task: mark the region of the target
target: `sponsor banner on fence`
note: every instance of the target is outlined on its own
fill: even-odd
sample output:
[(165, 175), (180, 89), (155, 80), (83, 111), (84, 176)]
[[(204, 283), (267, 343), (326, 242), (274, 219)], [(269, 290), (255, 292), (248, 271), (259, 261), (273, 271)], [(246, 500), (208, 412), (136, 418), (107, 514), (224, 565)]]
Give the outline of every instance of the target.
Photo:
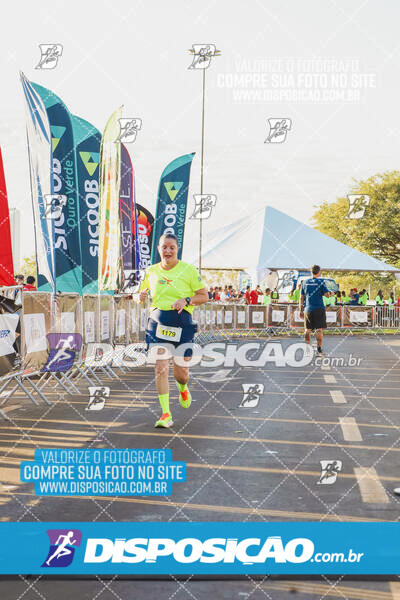
[(59, 575), (90, 574), (142, 574), (147, 576), (161, 574), (199, 574), (207, 575), (230, 574), (238, 575), (261, 574), (303, 575), (308, 574), (375, 574), (397, 574), (400, 557), (399, 523), (367, 523), (227, 522), (161, 522), (153, 523), (131, 522), (52, 522), (40, 523), (2, 522), (0, 526), (0, 537), (8, 542), (0, 546), (0, 574), (50, 574)]

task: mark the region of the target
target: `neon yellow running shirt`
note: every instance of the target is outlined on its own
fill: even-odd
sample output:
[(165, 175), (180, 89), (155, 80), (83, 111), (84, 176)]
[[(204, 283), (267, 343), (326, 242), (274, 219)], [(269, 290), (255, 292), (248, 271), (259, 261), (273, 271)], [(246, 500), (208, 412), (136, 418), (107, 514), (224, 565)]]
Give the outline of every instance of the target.
[[(149, 289), (152, 300), (151, 309), (170, 310), (172, 305), (176, 300), (188, 297), (192, 297), (196, 291), (205, 288), (205, 284), (202, 279), (197, 269), (191, 264), (179, 261), (176, 266), (169, 270), (162, 269), (161, 262), (151, 266), (147, 269), (145, 277), (140, 286), (140, 291)], [(184, 309), (192, 314), (194, 310), (195, 306), (188, 306)]]

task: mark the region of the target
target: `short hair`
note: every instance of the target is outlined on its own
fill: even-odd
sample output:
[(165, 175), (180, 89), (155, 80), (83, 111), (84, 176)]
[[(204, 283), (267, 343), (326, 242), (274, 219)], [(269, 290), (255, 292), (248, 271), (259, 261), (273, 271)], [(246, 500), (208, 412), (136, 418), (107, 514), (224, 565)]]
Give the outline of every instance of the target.
[(312, 266), (311, 269), (312, 274), (314, 275), (318, 274), (321, 270), (320, 266), (316, 264)]
[(179, 249), (179, 244), (178, 239), (176, 235), (171, 233), (165, 233), (161, 235), (159, 239), (159, 245), (161, 244), (163, 240), (168, 239), (174, 239)]
[(35, 277), (31, 276), (28, 276), (26, 280), (27, 284), (29, 284), (33, 285), (35, 282)]
[(24, 275), (20, 274), (16, 274), (18, 275), (15, 275), (15, 279), (22, 279), (22, 280), (24, 279)]

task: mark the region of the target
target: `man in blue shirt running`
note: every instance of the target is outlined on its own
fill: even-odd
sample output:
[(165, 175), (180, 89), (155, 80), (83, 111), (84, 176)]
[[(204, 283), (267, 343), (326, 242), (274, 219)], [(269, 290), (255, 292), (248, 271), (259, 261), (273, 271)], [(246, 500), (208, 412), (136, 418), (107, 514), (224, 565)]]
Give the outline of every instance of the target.
[(320, 279), (321, 273), (321, 268), (317, 265), (313, 265), (311, 269), (312, 277), (302, 282), (299, 305), (300, 319), (304, 316), (305, 328), (305, 340), (306, 344), (310, 344), (310, 333), (315, 330), (317, 342), (317, 350), (318, 354), (322, 354), (322, 349), (323, 329), (326, 328), (326, 312), (323, 300), (323, 296), (329, 296), (329, 291), (323, 279)]

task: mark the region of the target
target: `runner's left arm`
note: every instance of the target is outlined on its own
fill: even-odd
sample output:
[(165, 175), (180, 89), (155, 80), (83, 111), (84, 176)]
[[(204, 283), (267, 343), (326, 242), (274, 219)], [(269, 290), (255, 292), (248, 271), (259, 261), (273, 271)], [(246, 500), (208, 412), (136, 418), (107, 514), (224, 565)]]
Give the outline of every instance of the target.
[[(193, 267), (190, 272), (188, 282), (192, 292), (189, 297), (190, 297), (190, 305), (194, 306), (198, 306), (205, 303), (209, 301), (207, 290), (205, 284), (202, 279), (200, 275), (195, 267)], [(179, 314), (180, 314), (186, 305), (186, 298), (182, 298), (175, 301), (171, 307), (173, 309), (177, 310)]]
[(191, 298), (190, 304), (194, 306), (198, 306), (207, 302), (208, 302), (208, 293), (204, 282), (202, 278), (197, 269), (193, 267), (193, 271), (192, 271), (190, 284), (194, 294)]

